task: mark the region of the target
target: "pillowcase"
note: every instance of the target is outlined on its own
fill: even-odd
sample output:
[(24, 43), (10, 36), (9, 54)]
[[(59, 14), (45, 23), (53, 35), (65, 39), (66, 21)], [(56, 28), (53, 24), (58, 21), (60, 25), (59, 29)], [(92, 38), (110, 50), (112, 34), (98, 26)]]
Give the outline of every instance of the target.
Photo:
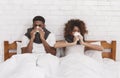
[(22, 53), (21, 48), (21, 42), (16, 42), (17, 44), (17, 54), (21, 54)]
[[(87, 50), (86, 52), (85, 50), (85, 55), (86, 55), (94, 59), (99, 61), (102, 60), (102, 51), (92, 50)], [(100, 45), (101, 47), (101, 43), (99, 42), (93, 42), (90, 44)]]

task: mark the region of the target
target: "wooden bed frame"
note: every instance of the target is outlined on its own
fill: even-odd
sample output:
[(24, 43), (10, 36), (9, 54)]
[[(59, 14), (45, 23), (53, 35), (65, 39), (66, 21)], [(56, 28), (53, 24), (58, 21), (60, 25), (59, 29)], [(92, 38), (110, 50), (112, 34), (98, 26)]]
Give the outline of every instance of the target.
[(4, 41), (4, 61), (11, 57), (13, 55), (17, 54), (17, 42), (22, 42), (20, 41), (14, 41), (13, 43), (9, 43), (9, 41)]
[[(104, 49), (110, 49), (110, 52), (103, 52), (102, 55), (103, 58), (110, 58), (114, 60), (116, 60), (116, 41), (111, 41), (111, 43), (109, 43), (106, 41), (102, 40), (101, 42), (100, 40), (102, 47), (103, 45)], [(20, 41), (14, 41), (13, 43), (9, 43), (9, 41), (4, 41), (4, 60), (6, 60), (12, 56), (12, 55), (16, 54), (17, 50), (17, 43), (15, 42), (22, 42)], [(95, 41), (87, 41), (90, 42), (97, 42)], [(98, 41), (98, 40), (97, 39), (97, 41)]]

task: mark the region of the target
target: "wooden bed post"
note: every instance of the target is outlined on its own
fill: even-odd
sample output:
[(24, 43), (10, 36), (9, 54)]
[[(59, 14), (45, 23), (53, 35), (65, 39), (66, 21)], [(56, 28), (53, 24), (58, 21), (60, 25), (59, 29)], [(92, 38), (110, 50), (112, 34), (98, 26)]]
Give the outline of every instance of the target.
[[(6, 60), (9, 58), (13, 55), (16, 54), (16, 50), (17, 50), (17, 44), (15, 40), (13, 43), (9, 43), (9, 41), (4, 41), (4, 61)], [(10, 50), (14, 50), (10, 52)], [(14, 51), (15, 50), (15, 51)]]
[(7, 46), (5, 47), (4, 48), (4, 60), (7, 60), (9, 57), (9, 52), (8, 54), (9, 50), (9, 42), (8, 41), (4, 41), (4, 46)]
[(116, 41), (112, 41), (111, 45), (112, 43), (111, 50), (112, 54), (111, 58), (115, 60), (116, 60)]

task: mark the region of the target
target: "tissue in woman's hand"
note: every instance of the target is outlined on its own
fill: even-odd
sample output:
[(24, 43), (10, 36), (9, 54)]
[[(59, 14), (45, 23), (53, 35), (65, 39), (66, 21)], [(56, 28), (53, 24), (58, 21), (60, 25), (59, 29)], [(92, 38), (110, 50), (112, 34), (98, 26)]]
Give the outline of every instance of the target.
[(75, 32), (74, 35), (75, 36), (80, 36), (80, 33), (79, 32)]
[(81, 39), (83, 38), (81, 34), (79, 32), (75, 32), (74, 35), (75, 36), (79, 36), (80, 40)]

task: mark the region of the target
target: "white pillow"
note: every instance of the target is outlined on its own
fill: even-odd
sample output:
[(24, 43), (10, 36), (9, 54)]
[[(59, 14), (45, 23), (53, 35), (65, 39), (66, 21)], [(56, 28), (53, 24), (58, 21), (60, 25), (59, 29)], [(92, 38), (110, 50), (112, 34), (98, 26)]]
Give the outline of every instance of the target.
[(22, 50), (21, 52), (21, 42), (16, 42), (17, 44), (17, 54), (21, 54)]
[[(86, 55), (93, 58), (94, 59), (98, 60), (98, 61), (102, 60), (102, 51), (92, 50), (87, 50), (86, 52), (85, 50), (85, 55)], [(90, 44), (100, 45), (101, 47), (101, 43), (99, 42), (93, 42)]]

